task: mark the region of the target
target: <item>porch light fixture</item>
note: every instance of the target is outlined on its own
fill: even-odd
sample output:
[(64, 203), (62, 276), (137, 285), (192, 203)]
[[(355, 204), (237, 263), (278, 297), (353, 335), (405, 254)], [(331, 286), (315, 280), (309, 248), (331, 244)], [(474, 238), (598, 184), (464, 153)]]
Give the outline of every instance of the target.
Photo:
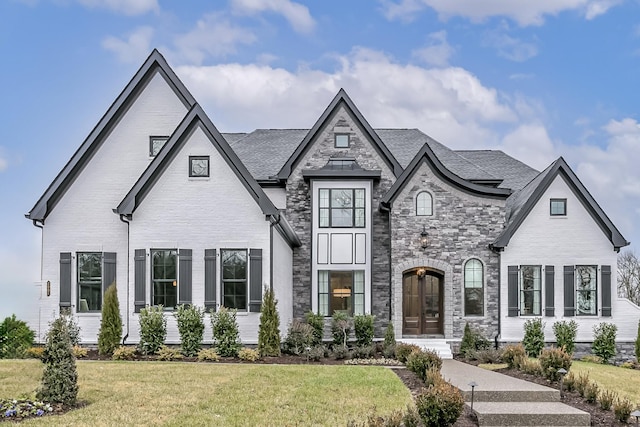
[(426, 249), (428, 246), (429, 241), (428, 238), (428, 234), (426, 230), (426, 226), (424, 225), (423, 224), (423, 229), (420, 233), (419, 243), (422, 248), (422, 249)]

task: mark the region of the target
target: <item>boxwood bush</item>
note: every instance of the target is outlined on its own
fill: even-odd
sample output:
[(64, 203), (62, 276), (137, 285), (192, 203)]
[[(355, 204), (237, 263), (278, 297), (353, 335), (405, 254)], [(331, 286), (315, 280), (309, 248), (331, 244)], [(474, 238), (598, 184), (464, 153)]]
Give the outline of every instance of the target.
[(141, 353), (146, 355), (151, 354), (156, 354), (164, 344), (166, 337), (167, 331), (166, 327), (167, 321), (164, 315), (163, 305), (152, 307), (146, 307), (141, 310), (139, 315), (140, 331), (140, 337), (139, 348)]
[(32, 347), (35, 335), (34, 331), (29, 328), (26, 322), (17, 319), (14, 313), (11, 317), (7, 317), (0, 325), (0, 359), (5, 358), (22, 358), (26, 356), (26, 351)]
[(188, 357), (196, 356), (202, 345), (204, 330), (205, 326), (204, 321), (204, 309), (191, 305), (179, 305), (177, 309), (173, 314), (176, 319), (181, 342), (181, 346), (182, 354)]
[(236, 317), (236, 310), (221, 307), (217, 312), (212, 312), (211, 317), (214, 345), (219, 355), (225, 357), (236, 357), (242, 346), (239, 333), (239, 329)]

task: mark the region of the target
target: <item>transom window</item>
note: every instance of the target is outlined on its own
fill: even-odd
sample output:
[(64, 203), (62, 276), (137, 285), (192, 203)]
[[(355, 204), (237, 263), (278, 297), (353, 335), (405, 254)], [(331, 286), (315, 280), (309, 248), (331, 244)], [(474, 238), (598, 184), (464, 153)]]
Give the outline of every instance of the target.
[(166, 309), (174, 309), (177, 305), (177, 285), (177, 249), (156, 249), (151, 251), (151, 262), (153, 295), (152, 297), (153, 305), (161, 305)]
[(365, 189), (319, 189), (319, 227), (325, 228), (329, 227), (352, 228), (365, 228)]
[(550, 199), (550, 215), (553, 216), (566, 216), (567, 212), (566, 210), (567, 206), (567, 199)]
[(576, 266), (576, 315), (597, 315), (597, 266)]
[(149, 139), (149, 154), (151, 157), (155, 157), (160, 150), (165, 144), (169, 138), (169, 136), (150, 136)]
[(421, 192), (417, 195), (416, 200), (416, 216), (429, 216), (433, 215), (433, 200), (431, 194), (425, 191), (426, 192)]
[(541, 266), (521, 266), (520, 269), (520, 315), (529, 316), (537, 316), (541, 315)]
[(93, 252), (89, 253), (77, 253), (77, 277), (78, 293), (77, 312), (101, 311), (102, 302), (102, 253), (98, 252)]
[(470, 259), (465, 263), (464, 270), (464, 284), (465, 312), (465, 316), (484, 316), (484, 291), (483, 286), (484, 282), (483, 277), (483, 266), (479, 259)]
[(350, 316), (364, 314), (364, 270), (348, 271), (338, 271), (320, 270), (318, 273), (318, 302), (319, 313), (325, 316), (330, 316), (337, 312), (342, 312), (346, 313)]
[(221, 253), (222, 282), (223, 298), (223, 305), (228, 308), (247, 311), (247, 251), (244, 249), (223, 249)]
[(336, 134), (335, 137), (335, 147), (338, 148), (349, 148), (350, 144), (350, 139), (348, 134)]

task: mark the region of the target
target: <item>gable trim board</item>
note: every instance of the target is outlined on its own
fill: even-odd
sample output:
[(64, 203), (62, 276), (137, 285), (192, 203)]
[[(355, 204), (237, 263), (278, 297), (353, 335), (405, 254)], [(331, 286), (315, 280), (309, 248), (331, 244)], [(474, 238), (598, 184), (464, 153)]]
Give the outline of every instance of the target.
[(177, 76), (160, 53), (155, 48), (146, 60), (81, 145), (34, 206), (29, 213), (25, 214), (26, 218), (43, 223), (55, 205), (65, 193), (91, 159), (106, 138), (142, 92), (146, 86), (157, 73), (161, 75), (180, 99), (187, 109), (191, 108), (197, 102)]
[(521, 191), (526, 191), (528, 186), (534, 186), (533, 190), (523, 203), (518, 203), (519, 194), (515, 195), (517, 204), (512, 208), (516, 215), (509, 218), (508, 223), (504, 230), (491, 246), (497, 250), (503, 250), (529, 213), (537, 203), (557, 176), (561, 176), (612, 244), (617, 253), (621, 248), (630, 244), (621, 234), (571, 169), (561, 156)]

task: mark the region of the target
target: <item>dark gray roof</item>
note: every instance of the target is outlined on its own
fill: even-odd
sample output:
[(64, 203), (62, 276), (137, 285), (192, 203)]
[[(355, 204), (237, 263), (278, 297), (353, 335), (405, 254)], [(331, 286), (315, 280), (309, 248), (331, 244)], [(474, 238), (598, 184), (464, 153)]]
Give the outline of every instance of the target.
[(471, 162), (494, 176), (501, 178), (504, 181), (498, 187), (509, 188), (516, 190), (521, 189), (540, 173), (536, 170), (499, 150), (459, 150), (454, 151)]

